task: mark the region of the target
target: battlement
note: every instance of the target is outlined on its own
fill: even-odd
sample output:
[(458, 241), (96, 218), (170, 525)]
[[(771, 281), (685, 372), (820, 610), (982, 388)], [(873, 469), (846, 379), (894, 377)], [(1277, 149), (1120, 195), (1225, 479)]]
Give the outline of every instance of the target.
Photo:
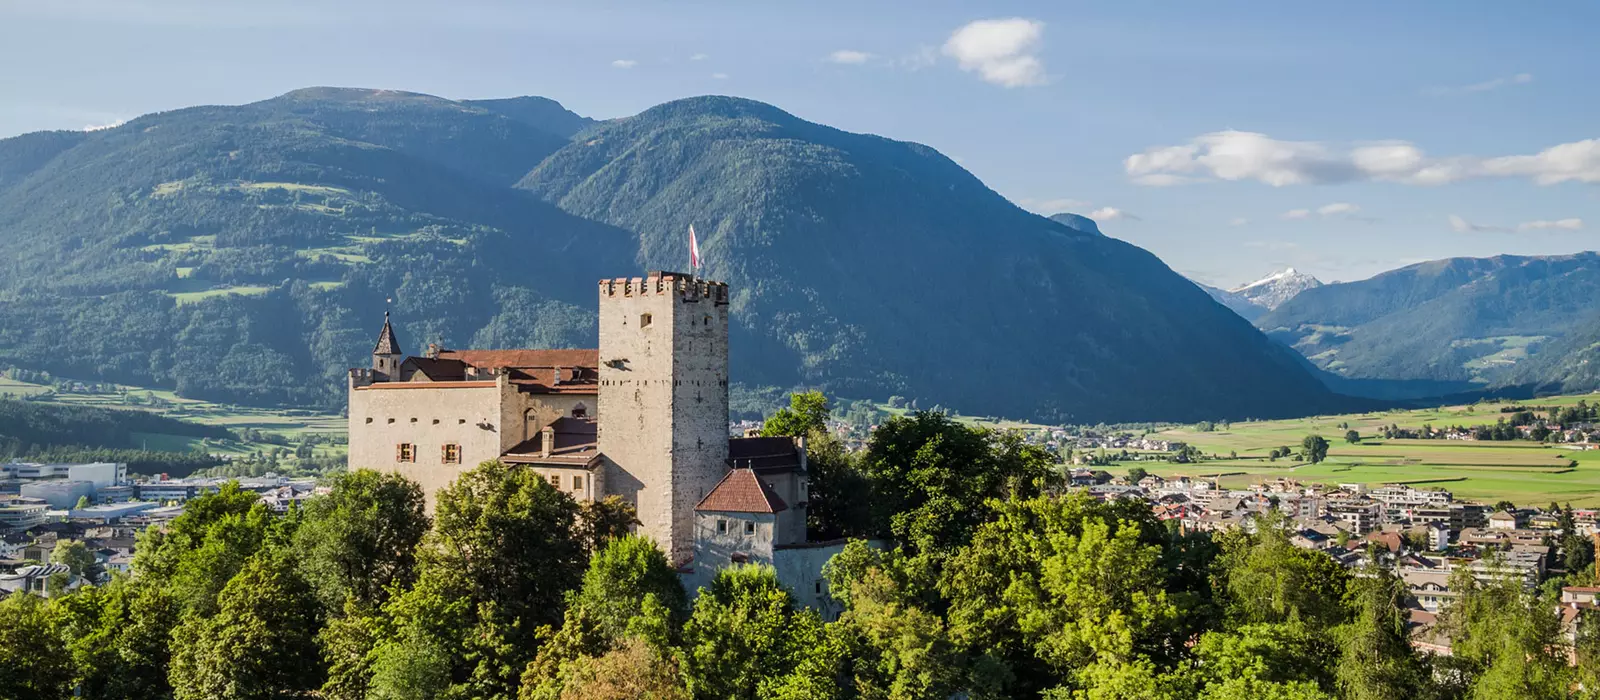
[(728, 304), (728, 285), (723, 282), (700, 279), (688, 274), (659, 271), (652, 271), (645, 277), (607, 279), (599, 281), (599, 288), (602, 295), (607, 297), (675, 294), (688, 301), (707, 299), (719, 305)]

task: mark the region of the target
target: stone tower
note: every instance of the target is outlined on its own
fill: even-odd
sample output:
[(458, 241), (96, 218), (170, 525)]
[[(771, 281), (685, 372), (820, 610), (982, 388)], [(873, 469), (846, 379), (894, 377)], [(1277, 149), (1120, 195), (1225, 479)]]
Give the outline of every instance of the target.
[(389, 314), (386, 310), (385, 320), (377, 342), (373, 351), (372, 370), (391, 380), (398, 378), (400, 365), (404, 359), (404, 355), (390, 323)]
[(644, 278), (606, 280), (599, 282), (599, 452), (606, 458), (607, 491), (632, 501), (638, 509), (642, 532), (656, 540), (675, 565), (687, 561), (693, 554), (694, 507), (728, 471), (728, 289), (725, 283), (702, 280), (680, 273), (652, 272)]

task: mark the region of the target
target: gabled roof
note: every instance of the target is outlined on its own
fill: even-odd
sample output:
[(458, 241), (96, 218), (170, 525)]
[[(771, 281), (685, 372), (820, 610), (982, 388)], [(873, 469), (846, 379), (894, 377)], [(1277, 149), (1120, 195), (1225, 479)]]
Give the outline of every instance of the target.
[(754, 513), (778, 513), (788, 508), (787, 504), (750, 469), (732, 469), (696, 507), (697, 511), (739, 512)]
[(389, 314), (386, 310), (384, 323), (374, 350), (373, 355), (389, 355), (402, 354), (401, 347), (396, 337), (390, 322)]

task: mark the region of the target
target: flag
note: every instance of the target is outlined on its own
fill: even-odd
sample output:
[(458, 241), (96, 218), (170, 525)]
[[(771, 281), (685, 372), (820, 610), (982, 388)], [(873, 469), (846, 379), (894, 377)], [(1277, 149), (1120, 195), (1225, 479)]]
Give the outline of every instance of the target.
[(691, 260), (691, 269), (697, 269), (701, 264), (701, 259), (695, 232), (691, 223), (689, 227), (689, 249)]

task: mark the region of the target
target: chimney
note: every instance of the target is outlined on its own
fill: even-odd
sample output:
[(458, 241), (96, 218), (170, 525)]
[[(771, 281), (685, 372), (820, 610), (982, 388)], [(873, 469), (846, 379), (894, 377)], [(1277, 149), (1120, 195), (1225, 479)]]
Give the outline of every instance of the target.
[(553, 424), (543, 427), (541, 433), (541, 456), (547, 458), (551, 456), (555, 439), (555, 432)]
[(440, 346), (436, 343), (429, 343), (426, 352), (426, 357), (432, 359), (437, 359), (440, 352)]
[(802, 473), (807, 472), (808, 462), (808, 437), (803, 435), (796, 438), (796, 446), (799, 459), (799, 466)]
[(561, 384), (562, 376), (562, 367), (558, 366), (554, 367), (552, 386), (558, 386)]

